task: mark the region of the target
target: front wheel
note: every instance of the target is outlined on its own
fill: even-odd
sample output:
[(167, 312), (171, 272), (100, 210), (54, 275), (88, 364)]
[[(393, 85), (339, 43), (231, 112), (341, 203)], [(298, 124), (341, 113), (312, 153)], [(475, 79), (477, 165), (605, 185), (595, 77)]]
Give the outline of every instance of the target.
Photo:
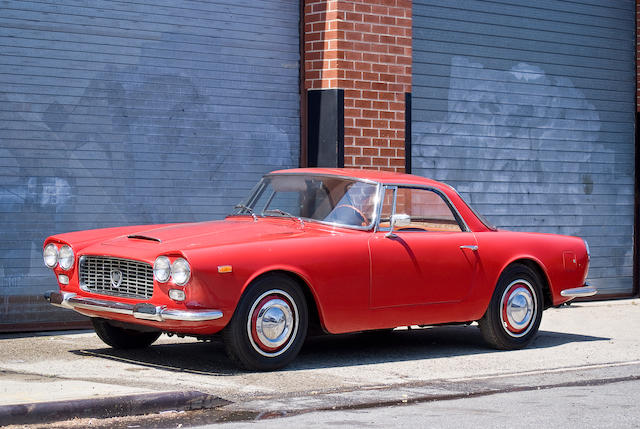
[(223, 337), (227, 353), (231, 360), (241, 367), (250, 370), (268, 371), (284, 367), (294, 359), (299, 352), (306, 338), (308, 323), (308, 312), (305, 296), (296, 282), (288, 277), (277, 275), (272, 275), (256, 280), (243, 295), (229, 324), (223, 331)]
[(483, 337), (488, 344), (496, 349), (510, 350), (523, 348), (532, 341), (538, 330), (541, 320), (543, 307), (541, 281), (537, 273), (527, 266), (519, 264), (515, 264), (506, 268), (500, 277), (497, 284), (487, 311), (479, 322), (479, 326)]
[(91, 318), (94, 329), (99, 338), (108, 345), (115, 348), (124, 349), (143, 348), (149, 346), (157, 340), (162, 332), (149, 332), (123, 328), (115, 326), (105, 319), (95, 318)]

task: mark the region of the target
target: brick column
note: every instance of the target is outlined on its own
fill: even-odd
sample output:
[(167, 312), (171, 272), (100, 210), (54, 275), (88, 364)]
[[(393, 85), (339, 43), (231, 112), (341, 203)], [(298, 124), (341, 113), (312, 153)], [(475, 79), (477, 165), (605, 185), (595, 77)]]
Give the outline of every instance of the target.
[[(305, 0), (304, 15), (304, 34), (305, 88), (309, 91), (342, 90), (344, 98), (344, 123), (343, 142), (345, 167), (368, 168), (404, 172), (405, 158), (406, 95), (411, 93), (412, 37), (411, 0)], [(309, 121), (323, 119), (309, 117)]]

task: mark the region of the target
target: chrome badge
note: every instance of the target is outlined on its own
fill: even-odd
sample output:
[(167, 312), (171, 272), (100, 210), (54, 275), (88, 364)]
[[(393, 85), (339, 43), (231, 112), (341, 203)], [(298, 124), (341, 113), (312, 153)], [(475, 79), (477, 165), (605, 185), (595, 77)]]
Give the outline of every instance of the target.
[(119, 288), (122, 283), (123, 278), (123, 274), (122, 271), (118, 270), (111, 270), (110, 275), (110, 280), (111, 286), (115, 288)]

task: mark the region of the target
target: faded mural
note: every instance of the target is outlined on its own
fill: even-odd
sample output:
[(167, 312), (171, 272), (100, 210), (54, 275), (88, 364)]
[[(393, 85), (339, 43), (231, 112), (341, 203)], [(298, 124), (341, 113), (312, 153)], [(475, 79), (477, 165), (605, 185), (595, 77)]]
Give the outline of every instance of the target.
[(632, 260), (633, 200), (633, 157), (628, 156), (633, 141), (626, 142), (609, 129), (604, 129), (598, 110), (581, 89), (576, 88), (570, 78), (548, 75), (537, 65), (521, 62), (506, 70), (491, 69), (480, 63), (461, 56), (454, 56), (451, 61), (447, 112), (418, 112), (431, 109), (426, 102), (414, 101), (413, 142), (412, 148), (414, 173), (444, 181), (456, 187), (461, 194), (493, 223), (502, 228), (567, 234), (585, 237), (590, 243), (593, 256), (589, 279), (600, 288), (629, 288)]

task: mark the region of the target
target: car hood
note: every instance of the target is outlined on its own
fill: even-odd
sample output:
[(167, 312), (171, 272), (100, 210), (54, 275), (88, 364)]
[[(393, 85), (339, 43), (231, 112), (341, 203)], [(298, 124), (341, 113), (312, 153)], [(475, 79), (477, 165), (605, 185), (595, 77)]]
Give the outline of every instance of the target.
[(335, 229), (324, 225), (306, 223), (303, 228), (301, 223), (296, 219), (283, 218), (269, 219), (262, 218), (257, 221), (235, 218), (219, 221), (142, 227), (133, 231), (129, 230), (126, 234), (102, 240), (101, 246), (148, 248), (152, 247), (156, 251), (162, 252), (247, 243), (252, 243), (287, 238), (305, 237), (338, 233)]

